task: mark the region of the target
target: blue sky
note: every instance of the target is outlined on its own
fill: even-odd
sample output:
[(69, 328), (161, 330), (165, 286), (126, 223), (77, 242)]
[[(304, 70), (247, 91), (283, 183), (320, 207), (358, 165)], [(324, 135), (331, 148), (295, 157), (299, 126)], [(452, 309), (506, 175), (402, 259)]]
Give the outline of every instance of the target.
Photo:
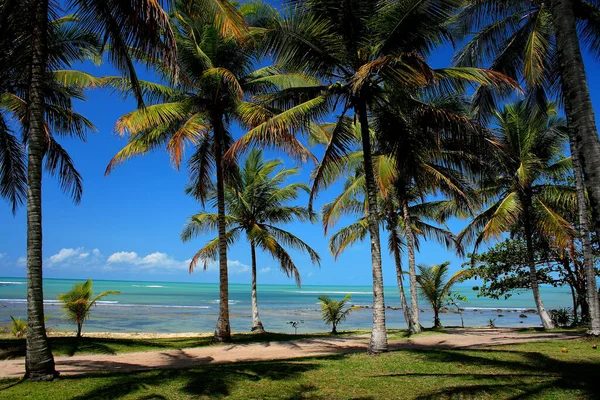
[[(202, 208), (182, 191), (188, 179), (185, 169), (177, 171), (172, 168), (165, 152), (160, 151), (133, 159), (116, 168), (109, 177), (103, 175), (109, 161), (127, 142), (114, 133), (114, 124), (119, 117), (135, 108), (135, 104), (103, 91), (89, 91), (87, 101), (78, 103), (77, 110), (91, 120), (99, 131), (90, 135), (85, 143), (68, 139), (60, 140), (73, 159), (84, 179), (84, 194), (80, 205), (75, 205), (60, 190), (56, 181), (50, 176), (44, 175), (43, 192), (44, 275), (51, 278), (78, 278), (197, 282), (218, 282), (218, 275), (215, 267), (206, 272), (198, 270), (190, 276), (187, 271), (189, 260), (210, 237), (206, 236), (189, 243), (182, 243), (179, 238), (180, 231), (188, 217)], [(331, 256), (320, 224), (297, 224), (286, 227), (313, 247), (322, 257), (321, 267), (312, 266), (307, 256), (292, 252), (305, 285), (371, 285), (371, 261), (368, 241), (350, 248), (335, 262)], [(0, 277), (25, 277), (26, 215), (24, 206), (13, 216), (8, 203), (0, 199)], [(230, 278), (231, 283), (249, 283), (250, 249), (246, 242), (242, 240), (229, 250)], [(416, 258), (419, 263), (437, 263), (452, 260), (451, 270), (457, 270), (464, 261), (437, 244), (424, 242)], [(277, 265), (268, 255), (258, 253), (259, 283), (294, 283), (279, 271)], [(586, 59), (590, 88), (597, 115), (600, 102), (600, 77), (596, 70), (598, 66), (596, 60)], [(393, 261), (387, 254), (387, 242), (382, 232), (382, 242), (385, 285), (396, 284)], [(447, 46), (434, 53), (429, 61), (436, 67), (448, 66), (453, 50)], [(83, 69), (98, 76), (113, 75), (114, 71), (108, 64), (98, 67), (87, 65)], [(329, 190), (322, 192), (316, 202), (316, 210), (336, 195), (336, 185)], [(312, 165), (304, 165), (296, 180), (308, 182)], [(282, 155), (269, 152), (268, 157), (280, 157), (289, 168), (298, 165)], [(448, 227), (457, 233), (466, 223), (453, 220)], [(233, 136), (238, 137), (243, 133), (236, 128)], [(306, 205), (306, 196), (297, 203)], [(145, 78), (152, 78), (146, 73), (140, 73)]]

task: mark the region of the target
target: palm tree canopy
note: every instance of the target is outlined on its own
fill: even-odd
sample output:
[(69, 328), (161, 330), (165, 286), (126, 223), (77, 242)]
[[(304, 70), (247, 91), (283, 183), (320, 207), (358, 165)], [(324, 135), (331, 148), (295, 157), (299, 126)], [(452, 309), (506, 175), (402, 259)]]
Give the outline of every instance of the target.
[[(287, 205), (292, 201), (296, 200), (302, 191), (309, 192), (308, 185), (297, 183), (285, 184), (288, 178), (298, 173), (298, 168), (286, 169), (280, 160), (265, 161), (261, 150), (252, 150), (248, 155), (235, 181), (225, 186), (225, 196), (227, 232), (228, 244), (234, 243), (242, 232), (246, 234), (247, 240), (272, 256), (279, 264), (283, 272), (288, 276), (293, 276), (300, 285), (300, 275), (290, 255), (284, 247), (288, 247), (308, 253), (313, 263), (319, 264), (320, 260), (318, 255), (310, 246), (293, 234), (276, 226), (296, 221), (314, 221), (315, 215), (305, 207)], [(187, 241), (202, 234), (217, 231), (217, 214), (205, 212), (192, 216), (182, 232), (182, 240)], [(202, 261), (206, 270), (209, 263), (217, 259), (217, 237), (202, 248), (193, 259), (190, 265), (190, 273), (194, 269), (197, 262)], [(217, 194), (213, 189), (208, 196), (209, 204), (216, 203)], [(188, 192), (194, 192), (195, 183), (188, 188)]]
[(475, 251), (480, 243), (498, 237), (503, 233), (519, 229), (526, 208), (529, 212), (536, 233), (557, 247), (564, 248), (574, 234), (573, 228), (561, 214), (561, 210), (577, 207), (575, 189), (571, 186), (563, 183), (571, 173), (571, 163), (569, 158), (561, 158), (563, 147), (567, 139), (565, 121), (557, 115), (555, 106), (551, 104), (543, 111), (532, 111), (527, 105), (526, 101), (522, 100), (496, 113), (496, 135), (499, 151), (495, 152), (489, 168), (490, 174), (481, 181), (478, 192), (486, 206), (459, 235), (459, 240), (469, 243), (475, 241)]
[(67, 317), (74, 322), (84, 322), (89, 316), (91, 307), (95, 305), (98, 300), (108, 295), (122, 294), (118, 291), (105, 291), (94, 297), (92, 289), (93, 289), (93, 283), (91, 279), (89, 279), (85, 282), (81, 283), (74, 283), (71, 291), (58, 295), (58, 299), (63, 303), (63, 308), (67, 313)]
[(353, 309), (347, 306), (347, 302), (351, 299), (351, 295), (347, 294), (342, 300), (333, 300), (328, 296), (321, 296), (317, 299), (321, 302), (322, 317), (323, 321), (328, 324), (336, 325), (345, 320), (352, 310)]
[(450, 263), (451, 262), (447, 261), (441, 264), (431, 266), (421, 265), (417, 266), (419, 274), (417, 276), (417, 283), (418, 283), (421, 296), (425, 298), (431, 303), (434, 308), (438, 308), (444, 304), (445, 300), (449, 294), (451, 289), (454, 284), (467, 276), (468, 270), (460, 270), (447, 280), (448, 270)]

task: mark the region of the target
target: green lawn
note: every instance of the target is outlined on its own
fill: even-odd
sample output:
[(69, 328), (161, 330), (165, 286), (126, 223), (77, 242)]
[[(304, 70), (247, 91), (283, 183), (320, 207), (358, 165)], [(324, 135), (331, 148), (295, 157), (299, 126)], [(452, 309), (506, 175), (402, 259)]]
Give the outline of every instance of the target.
[[(15, 381), (3, 381), (0, 398), (15, 399), (110, 399), (114, 398), (137, 399), (175, 399), (225, 397), (236, 399), (382, 399), (403, 398), (438, 399), (442, 398), (471, 399), (575, 399), (598, 398), (600, 394), (600, 350), (592, 350), (593, 341), (588, 338), (569, 341), (556, 341), (529, 343), (476, 350), (426, 350), (400, 351), (377, 356), (363, 354), (341, 355), (293, 360), (204, 366), (192, 369), (167, 370), (133, 373), (113, 373), (89, 375), (84, 377), (64, 377), (49, 383), (35, 383), (25, 382), (10, 386)], [(566, 354), (561, 351), (564, 346), (569, 350)]]

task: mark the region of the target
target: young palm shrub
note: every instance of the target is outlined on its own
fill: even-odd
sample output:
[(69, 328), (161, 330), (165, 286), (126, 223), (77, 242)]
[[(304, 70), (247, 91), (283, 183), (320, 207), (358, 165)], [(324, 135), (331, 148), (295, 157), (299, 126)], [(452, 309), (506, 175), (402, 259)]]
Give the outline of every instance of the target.
[(421, 296), (431, 304), (434, 315), (434, 329), (443, 328), (439, 318), (439, 314), (441, 309), (447, 301), (448, 296), (450, 295), (452, 286), (458, 281), (466, 276), (468, 270), (463, 270), (459, 271), (446, 281), (450, 262), (448, 261), (441, 264), (431, 266), (419, 265), (417, 279)]
[[(227, 253), (227, 226), (225, 204), (225, 185), (235, 172), (235, 160), (225, 160), (224, 155), (233, 143), (230, 125), (234, 121), (246, 128), (262, 123), (273, 115), (273, 110), (253, 104), (255, 94), (293, 86), (299, 81), (306, 85), (310, 80), (297, 75), (282, 74), (277, 68), (269, 67), (254, 70), (258, 44), (253, 36), (258, 28), (272, 19), (277, 11), (263, 3), (251, 3), (237, 10), (227, 1), (221, 2), (242, 20), (246, 34), (242, 39), (222, 31), (219, 25), (199, 7), (200, 2), (188, 0), (178, 2), (172, 21), (178, 53), (177, 62), (179, 74), (175, 76), (156, 66), (169, 86), (150, 82), (139, 82), (150, 105), (120, 117), (115, 128), (121, 135), (129, 134), (129, 142), (110, 162), (107, 173), (116, 165), (130, 158), (165, 146), (175, 167), (179, 168), (184, 159), (184, 147), (192, 144), (194, 151), (188, 162), (190, 177), (195, 186), (193, 193), (202, 204), (207, 200), (214, 174), (216, 178), (216, 194), (218, 240), (220, 297), (218, 318), (213, 339), (218, 342), (231, 341), (229, 309)], [(305, 159), (312, 155), (289, 133), (280, 139), (287, 147), (303, 154)], [(106, 84), (130, 96), (130, 84), (122, 78), (105, 78)]]
[[(284, 169), (280, 160), (265, 161), (263, 157), (263, 151), (254, 149), (249, 153), (239, 173), (239, 178), (224, 186), (226, 230), (227, 244), (233, 244), (239, 237), (240, 233), (244, 232), (250, 245), (252, 264), (251, 268), (252, 280), (251, 296), (252, 302), (252, 332), (263, 333), (264, 328), (259, 316), (257, 293), (257, 272), (256, 249), (260, 249), (271, 255), (278, 263), (283, 273), (296, 279), (297, 286), (301, 284), (300, 274), (286, 247), (292, 248), (307, 253), (315, 265), (321, 263), (318, 254), (308, 245), (292, 233), (282, 229), (276, 225), (289, 223), (293, 221), (314, 221), (315, 216), (305, 207), (287, 205), (296, 199), (301, 191), (309, 192), (309, 188), (306, 184), (294, 183), (282, 186), (289, 177), (298, 173), (298, 168)], [(188, 241), (197, 236), (216, 230), (217, 214), (205, 212), (191, 217), (181, 236), (183, 241)], [(190, 274), (198, 262), (202, 262), (205, 268), (217, 259), (218, 238), (214, 238), (198, 251), (190, 263)], [(215, 202), (217, 196), (214, 190), (208, 197), (211, 202)], [(198, 185), (192, 185), (187, 192), (193, 194)]]
[(62, 306), (68, 319), (77, 324), (77, 338), (81, 338), (82, 329), (84, 322), (89, 319), (91, 308), (102, 298), (108, 295), (117, 295), (122, 293), (118, 291), (105, 291), (94, 297), (92, 290), (93, 280), (89, 279), (83, 283), (74, 283), (71, 291), (63, 294), (59, 294), (57, 298), (62, 302)]
[(351, 298), (351, 294), (347, 294), (342, 300), (333, 300), (328, 296), (322, 296), (317, 299), (321, 302), (322, 319), (327, 325), (332, 324), (332, 329), (331, 334), (337, 334), (337, 327), (341, 322), (345, 320), (352, 310), (352, 308), (346, 305)]
[(282, 137), (276, 130), (283, 120), (309, 121), (326, 115), (329, 110), (340, 109), (341, 114), (331, 136), (320, 165), (315, 173), (311, 201), (328, 182), (328, 173), (337, 167), (353, 141), (353, 135), (344, 117), (350, 112), (357, 116), (360, 127), (366, 190), (368, 228), (370, 237), (373, 284), (373, 327), (368, 352), (372, 354), (387, 351), (387, 337), (385, 325), (385, 310), (377, 202), (377, 187), (373, 172), (372, 141), (370, 137), (371, 111), (378, 103), (385, 101), (386, 91), (392, 88), (411, 89), (439, 85), (455, 90), (468, 81), (504, 87), (515, 85), (514, 81), (494, 72), (473, 68), (432, 69), (425, 61), (427, 55), (447, 37), (446, 21), (460, 5), (459, 1), (383, 0), (311, 0), (293, 4), (286, 16), (261, 33), (265, 40), (265, 53), (272, 54), (277, 64), (313, 76), (326, 84), (284, 90), (274, 95), (263, 98), (265, 104), (288, 105), (284, 112), (251, 130), (232, 146), (231, 154), (252, 144), (276, 145), (287, 150), (285, 143), (277, 143), (277, 139)]
[(565, 249), (575, 236), (573, 228), (560, 213), (565, 207), (576, 208), (576, 195), (573, 187), (554, 183), (565, 178), (571, 171), (571, 159), (560, 157), (567, 138), (563, 119), (556, 116), (556, 110), (551, 104), (542, 112), (529, 108), (524, 100), (507, 106), (496, 114), (496, 141), (500, 151), (491, 154), (489, 176), (481, 182), (478, 192), (483, 200), (485, 207), (459, 235), (459, 240), (464, 243), (474, 242), (474, 254), (482, 242), (497, 238), (504, 232), (522, 235), (526, 242), (530, 282), (537, 309), (544, 327), (548, 329), (555, 327), (544, 305), (539, 291), (533, 245), (534, 235), (538, 235), (557, 249)]
[[(562, 92), (567, 119), (571, 121), (569, 126), (570, 146), (578, 198), (579, 222), (588, 286), (587, 292), (591, 323), (589, 334), (600, 335), (600, 301), (597, 295), (595, 273), (589, 229), (600, 230), (598, 220), (589, 220), (585, 185), (596, 215), (600, 215), (596, 210), (600, 205), (600, 187), (597, 180), (600, 175), (600, 144), (594, 119), (579, 42), (592, 54), (599, 54), (597, 27), (600, 23), (600, 8), (597, 3), (579, 0), (565, 0), (532, 2), (525, 0), (511, 0), (498, 8), (496, 0), (468, 1), (454, 19), (455, 31), (459, 40), (470, 38), (455, 58), (456, 65), (488, 67), (526, 83), (528, 102), (544, 108), (549, 95)], [(477, 108), (485, 116), (491, 115), (496, 109), (496, 97), (485, 88), (480, 88), (474, 97)]]
[(15, 318), (11, 315), (10, 317), (12, 322), (11, 323), (11, 327), (10, 325), (11, 332), (15, 337), (20, 338), (26, 335), (27, 331), (27, 325), (26, 321), (21, 318)]

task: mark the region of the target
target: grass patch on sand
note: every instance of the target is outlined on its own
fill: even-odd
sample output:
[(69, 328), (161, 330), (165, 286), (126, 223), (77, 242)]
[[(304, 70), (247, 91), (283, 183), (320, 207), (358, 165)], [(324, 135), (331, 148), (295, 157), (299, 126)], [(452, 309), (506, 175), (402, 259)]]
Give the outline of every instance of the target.
[[(212, 336), (150, 338), (104, 338), (93, 336), (88, 337), (84, 336), (78, 339), (71, 336), (51, 336), (49, 340), (55, 356), (70, 356), (82, 354), (113, 354), (147, 351), (179, 350), (189, 348), (217, 345), (212, 343)], [(271, 333), (256, 334), (248, 333), (237, 333), (232, 336), (234, 344), (243, 344), (267, 342), (277, 342), (315, 338), (356, 337), (364, 336), (367, 341), (370, 331), (356, 331), (346, 331), (336, 335), (331, 335), (327, 333), (299, 334)], [(6, 336), (0, 339), (0, 360), (23, 358), (25, 354), (25, 339)], [(408, 332), (404, 330), (393, 329), (388, 331), (388, 340), (399, 340), (408, 338)], [(437, 334), (444, 332), (437, 330), (428, 330), (418, 335)]]
[[(405, 350), (374, 356), (363, 354), (339, 355), (291, 360), (201, 366), (189, 369), (167, 369), (133, 373), (120, 372), (60, 378), (53, 382), (39, 383), (4, 381), (0, 394), (0, 398), (57, 399), (178, 399), (199, 398), (264, 399), (424, 399), (457, 398), (498, 399), (510, 398), (557, 399), (596, 398), (600, 392), (598, 373), (600, 369), (600, 350), (592, 350), (592, 339), (578, 339), (570, 341), (535, 342), (473, 350)], [(560, 351), (563, 347), (568, 349), (567, 353)]]

